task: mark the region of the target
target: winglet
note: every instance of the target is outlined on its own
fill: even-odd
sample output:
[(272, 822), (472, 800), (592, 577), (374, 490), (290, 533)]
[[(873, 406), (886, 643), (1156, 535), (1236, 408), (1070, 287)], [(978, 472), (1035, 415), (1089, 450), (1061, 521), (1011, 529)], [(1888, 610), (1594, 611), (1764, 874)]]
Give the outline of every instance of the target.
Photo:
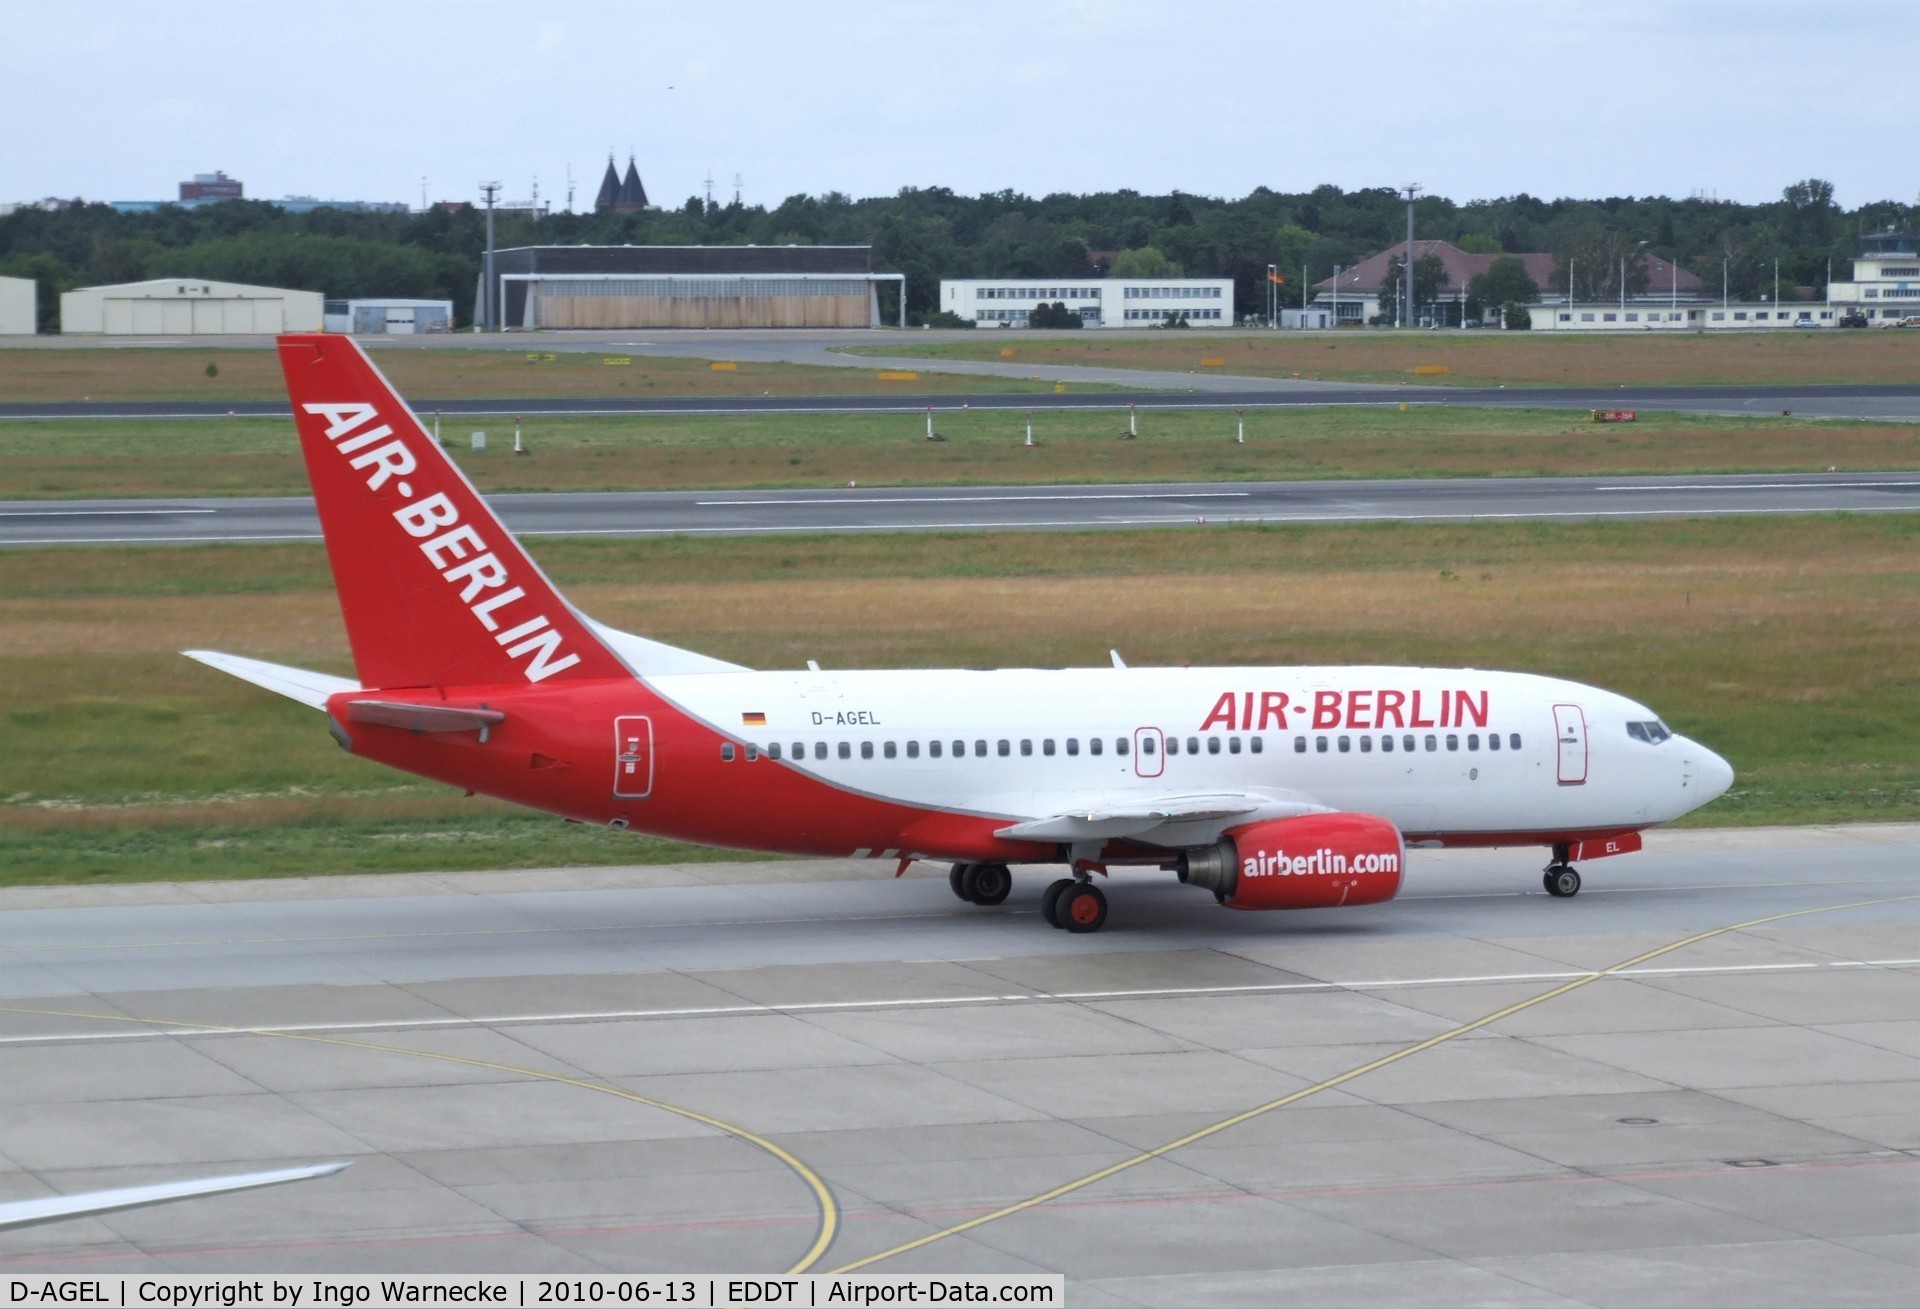
[(1118, 649), (1110, 649), (1110, 657), (1112, 662), (1112, 666), (1116, 669), (1126, 669), (1127, 665), (1117, 650)]

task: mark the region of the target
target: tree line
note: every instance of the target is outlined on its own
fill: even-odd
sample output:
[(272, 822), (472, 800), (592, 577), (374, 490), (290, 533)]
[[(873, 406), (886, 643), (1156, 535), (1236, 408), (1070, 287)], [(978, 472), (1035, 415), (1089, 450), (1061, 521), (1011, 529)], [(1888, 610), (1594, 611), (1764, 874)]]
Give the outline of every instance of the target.
[[(945, 188), (905, 188), (891, 196), (856, 199), (837, 192), (789, 197), (777, 205), (710, 204), (695, 196), (679, 207), (636, 214), (496, 214), (496, 244), (871, 244), (877, 270), (904, 273), (910, 322), (936, 314), (941, 277), (1084, 277), (1109, 274), (1231, 277), (1239, 316), (1265, 312), (1267, 266), (1279, 269), (1283, 304), (1300, 305), (1303, 289), (1404, 239), (1405, 201), (1389, 187), (1348, 190), (1328, 185), (1298, 193), (1259, 188), (1239, 199), (1126, 191), (1033, 197), (1010, 191), (965, 197)], [(484, 240), (485, 214), (470, 206), (411, 214), (358, 213), (324, 208), (296, 215), (267, 202), (237, 200), (194, 208), (120, 214), (107, 205), (77, 203), (64, 210), (22, 209), (0, 219), (0, 273), (39, 280), (43, 328), (57, 326), (57, 293), (75, 287), (175, 275), (320, 290), (330, 297), (393, 296), (452, 299), (460, 322), (469, 322)], [(1543, 200), (1523, 195), (1460, 203), (1435, 195), (1416, 201), (1417, 236), (1484, 253), (1551, 251), (1572, 268), (1579, 298), (1604, 299), (1616, 294), (1621, 258), (1627, 259), (1629, 293), (1645, 288), (1644, 255), (1657, 254), (1685, 267), (1741, 299), (1771, 292), (1776, 260), (1785, 297), (1801, 286), (1823, 295), (1830, 260), (1836, 278), (1846, 278), (1860, 232), (1914, 224), (1916, 207), (1888, 200), (1842, 210), (1828, 181), (1808, 179), (1786, 186), (1776, 201), (1753, 205), (1704, 198), (1630, 197)]]

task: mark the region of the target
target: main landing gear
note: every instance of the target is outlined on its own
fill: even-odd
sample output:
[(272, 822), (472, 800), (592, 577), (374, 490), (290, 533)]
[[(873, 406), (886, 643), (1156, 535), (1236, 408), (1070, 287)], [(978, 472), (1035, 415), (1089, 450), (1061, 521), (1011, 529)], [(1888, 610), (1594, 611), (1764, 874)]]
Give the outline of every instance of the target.
[[(1098, 931), (1106, 921), (1108, 909), (1106, 897), (1083, 871), (1073, 877), (1061, 878), (1047, 887), (1042, 903), (1042, 914), (1048, 925), (1078, 934)], [(957, 863), (950, 867), (949, 884), (955, 896), (963, 901), (984, 906), (998, 905), (1007, 899), (1012, 885), (1012, 875), (1007, 865), (994, 863)]]
[(1049, 925), (1078, 934), (1096, 931), (1104, 924), (1107, 916), (1107, 902), (1103, 892), (1083, 875), (1076, 878), (1061, 878), (1048, 886), (1042, 902), (1042, 915)]
[(949, 877), (950, 888), (958, 898), (971, 903), (984, 906), (998, 905), (1006, 900), (1012, 888), (1012, 875), (1007, 865), (992, 863), (967, 863), (952, 865)]
[(1543, 886), (1548, 893), (1557, 898), (1569, 898), (1577, 894), (1581, 887), (1581, 877), (1577, 870), (1568, 862), (1569, 848), (1564, 844), (1556, 844), (1553, 848), (1553, 857), (1543, 874)]

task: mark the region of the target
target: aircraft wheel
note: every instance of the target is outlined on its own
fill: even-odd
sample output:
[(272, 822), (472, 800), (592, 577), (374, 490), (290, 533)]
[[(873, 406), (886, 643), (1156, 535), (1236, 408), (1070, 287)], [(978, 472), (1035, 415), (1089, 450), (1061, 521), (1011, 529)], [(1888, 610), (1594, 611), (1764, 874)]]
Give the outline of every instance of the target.
[(1101, 890), (1090, 883), (1074, 883), (1062, 890), (1055, 904), (1055, 914), (1064, 930), (1077, 934), (1097, 931), (1105, 922), (1107, 915), (1107, 901)]
[(1006, 865), (994, 863), (971, 864), (963, 878), (963, 897), (978, 905), (987, 906), (998, 905), (1006, 900), (1012, 888), (1012, 878), (1010, 870)]
[(1072, 878), (1062, 878), (1050, 884), (1044, 892), (1041, 910), (1043, 918), (1050, 927), (1061, 928), (1065, 925), (1058, 914), (1058, 905), (1063, 892), (1075, 883)]
[(951, 865), (949, 876), (949, 885), (954, 895), (961, 900), (970, 900), (966, 887), (966, 879), (968, 872), (972, 865), (961, 863)]
[(1548, 869), (1543, 876), (1543, 885), (1549, 894), (1558, 898), (1568, 898), (1577, 894), (1581, 886), (1581, 879), (1579, 874), (1572, 866), (1558, 865)]

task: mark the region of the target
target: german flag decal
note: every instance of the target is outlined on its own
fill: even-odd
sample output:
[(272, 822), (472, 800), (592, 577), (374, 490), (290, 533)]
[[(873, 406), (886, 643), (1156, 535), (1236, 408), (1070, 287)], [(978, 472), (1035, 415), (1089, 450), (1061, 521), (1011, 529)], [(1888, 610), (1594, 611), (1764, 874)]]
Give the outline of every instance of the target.
[(742, 712), (742, 726), (757, 727), (766, 725), (766, 716), (764, 712)]

